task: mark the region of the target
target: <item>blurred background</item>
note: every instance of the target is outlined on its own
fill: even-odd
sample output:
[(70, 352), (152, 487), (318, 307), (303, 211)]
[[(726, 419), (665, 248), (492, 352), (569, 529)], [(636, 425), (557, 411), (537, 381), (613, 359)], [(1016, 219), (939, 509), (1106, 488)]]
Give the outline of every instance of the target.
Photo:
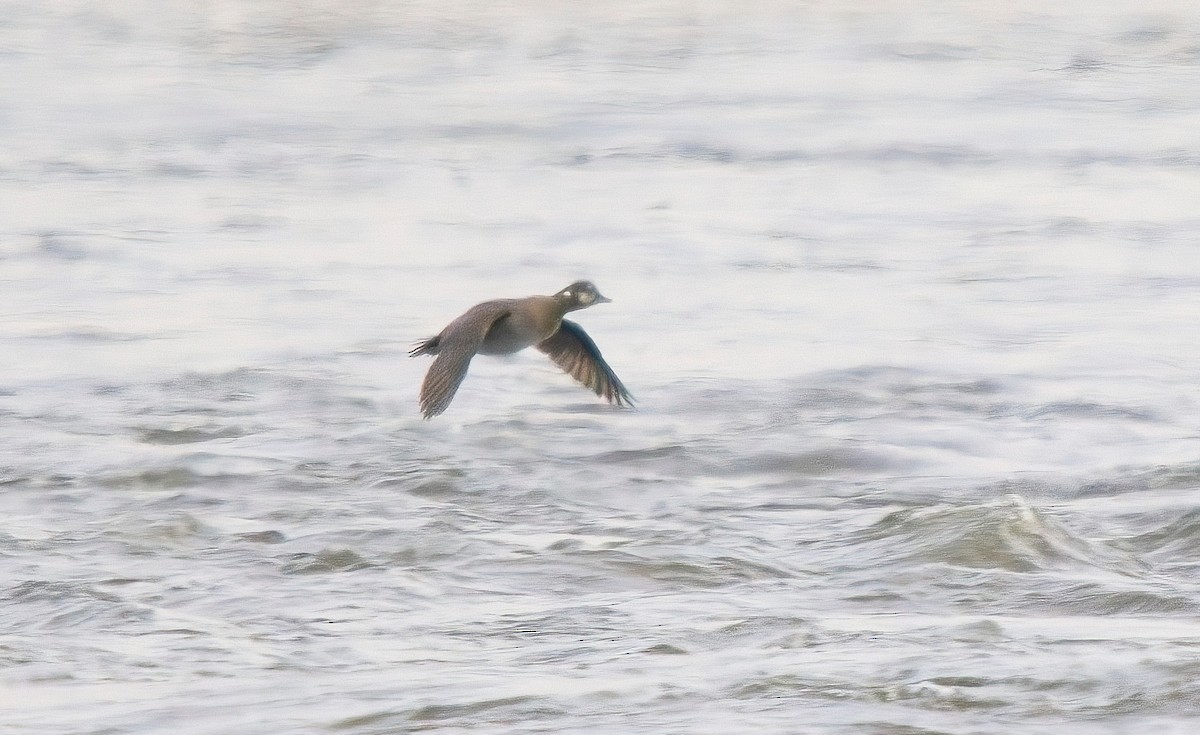
[[(0, 2), (0, 630), (0, 724), (12, 732), (199, 733), (595, 732), (1066, 733), (1191, 732), (1199, 715), (1200, 383), (1200, 91), (1200, 10), (1184, 2), (591, 2)], [(422, 422), (415, 399), (428, 360), (407, 358), (408, 347), (482, 299), (552, 293), (585, 277), (614, 302), (575, 315), (639, 401), (636, 411), (609, 408), (536, 353), (478, 360), (446, 415)]]

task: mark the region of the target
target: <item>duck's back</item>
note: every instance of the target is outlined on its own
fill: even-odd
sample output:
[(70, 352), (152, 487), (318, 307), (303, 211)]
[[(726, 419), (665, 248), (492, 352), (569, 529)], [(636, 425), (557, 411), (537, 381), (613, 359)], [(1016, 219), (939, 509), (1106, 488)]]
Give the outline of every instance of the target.
[(554, 298), (547, 296), (532, 296), (528, 298), (503, 300), (505, 315), (495, 320), (479, 348), (479, 353), (492, 355), (513, 353), (540, 343), (557, 331), (561, 322), (563, 313), (561, 306)]

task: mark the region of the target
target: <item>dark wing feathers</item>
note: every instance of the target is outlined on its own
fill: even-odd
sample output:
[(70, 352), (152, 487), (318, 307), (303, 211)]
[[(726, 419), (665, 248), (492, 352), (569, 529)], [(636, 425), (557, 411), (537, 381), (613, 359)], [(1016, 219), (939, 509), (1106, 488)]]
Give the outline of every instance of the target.
[(442, 351), (431, 366), (423, 381), (420, 393), (420, 406), (423, 416), (427, 419), (442, 413), (448, 408), (457, 390), (465, 377), (474, 352), (455, 350), (453, 351)]
[(420, 343), (410, 352), (410, 356), (437, 354), (424, 379), (420, 393), (420, 408), (425, 419), (431, 418), (446, 410), (466, 375), (469, 365), (490, 329), (496, 321), (508, 315), (509, 307), (506, 303), (486, 302), (474, 307), (452, 322), (438, 335)]
[(564, 319), (558, 331), (553, 335), (537, 345), (538, 349), (549, 356), (551, 360), (580, 383), (608, 401), (619, 406), (632, 404), (633, 398), (611, 368), (604, 360), (595, 343), (577, 323)]

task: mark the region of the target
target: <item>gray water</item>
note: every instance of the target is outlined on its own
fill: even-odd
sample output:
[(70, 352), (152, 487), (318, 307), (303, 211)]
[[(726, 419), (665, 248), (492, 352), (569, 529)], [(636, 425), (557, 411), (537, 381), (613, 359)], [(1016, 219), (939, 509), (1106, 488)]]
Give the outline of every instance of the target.
[[(1200, 12), (1187, 3), (348, 3), (220, 1), (0, 4), (0, 730), (6, 733), (873, 733), (1192, 733), (1200, 724), (1200, 243)], [(422, 422), (415, 398), (427, 361), (407, 358), (408, 348), (481, 299), (554, 292), (576, 278), (591, 278), (613, 302), (576, 315), (639, 401), (636, 411), (607, 407), (536, 353), (478, 361), (447, 414)]]

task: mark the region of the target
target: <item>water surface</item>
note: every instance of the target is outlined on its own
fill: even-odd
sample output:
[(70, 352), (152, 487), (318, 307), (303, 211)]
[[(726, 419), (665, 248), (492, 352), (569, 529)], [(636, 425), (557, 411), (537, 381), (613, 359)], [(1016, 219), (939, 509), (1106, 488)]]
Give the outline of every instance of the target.
[[(1200, 712), (1200, 505), (1200, 339), (1200, 173), (1200, 13), (1175, 3), (846, 4), (603, 3), (586, 7), (223, 1), (214, 3), (13, 4), (0, 10), (0, 428), (0, 693), (7, 732), (380, 733), (417, 732), (1190, 733)], [(552, 292), (584, 276), (615, 301), (577, 315), (639, 402), (636, 411), (609, 408), (536, 354), (477, 360), (449, 412), (428, 423), (418, 418), (415, 395), (427, 362), (406, 357), (408, 346), (482, 299)]]

